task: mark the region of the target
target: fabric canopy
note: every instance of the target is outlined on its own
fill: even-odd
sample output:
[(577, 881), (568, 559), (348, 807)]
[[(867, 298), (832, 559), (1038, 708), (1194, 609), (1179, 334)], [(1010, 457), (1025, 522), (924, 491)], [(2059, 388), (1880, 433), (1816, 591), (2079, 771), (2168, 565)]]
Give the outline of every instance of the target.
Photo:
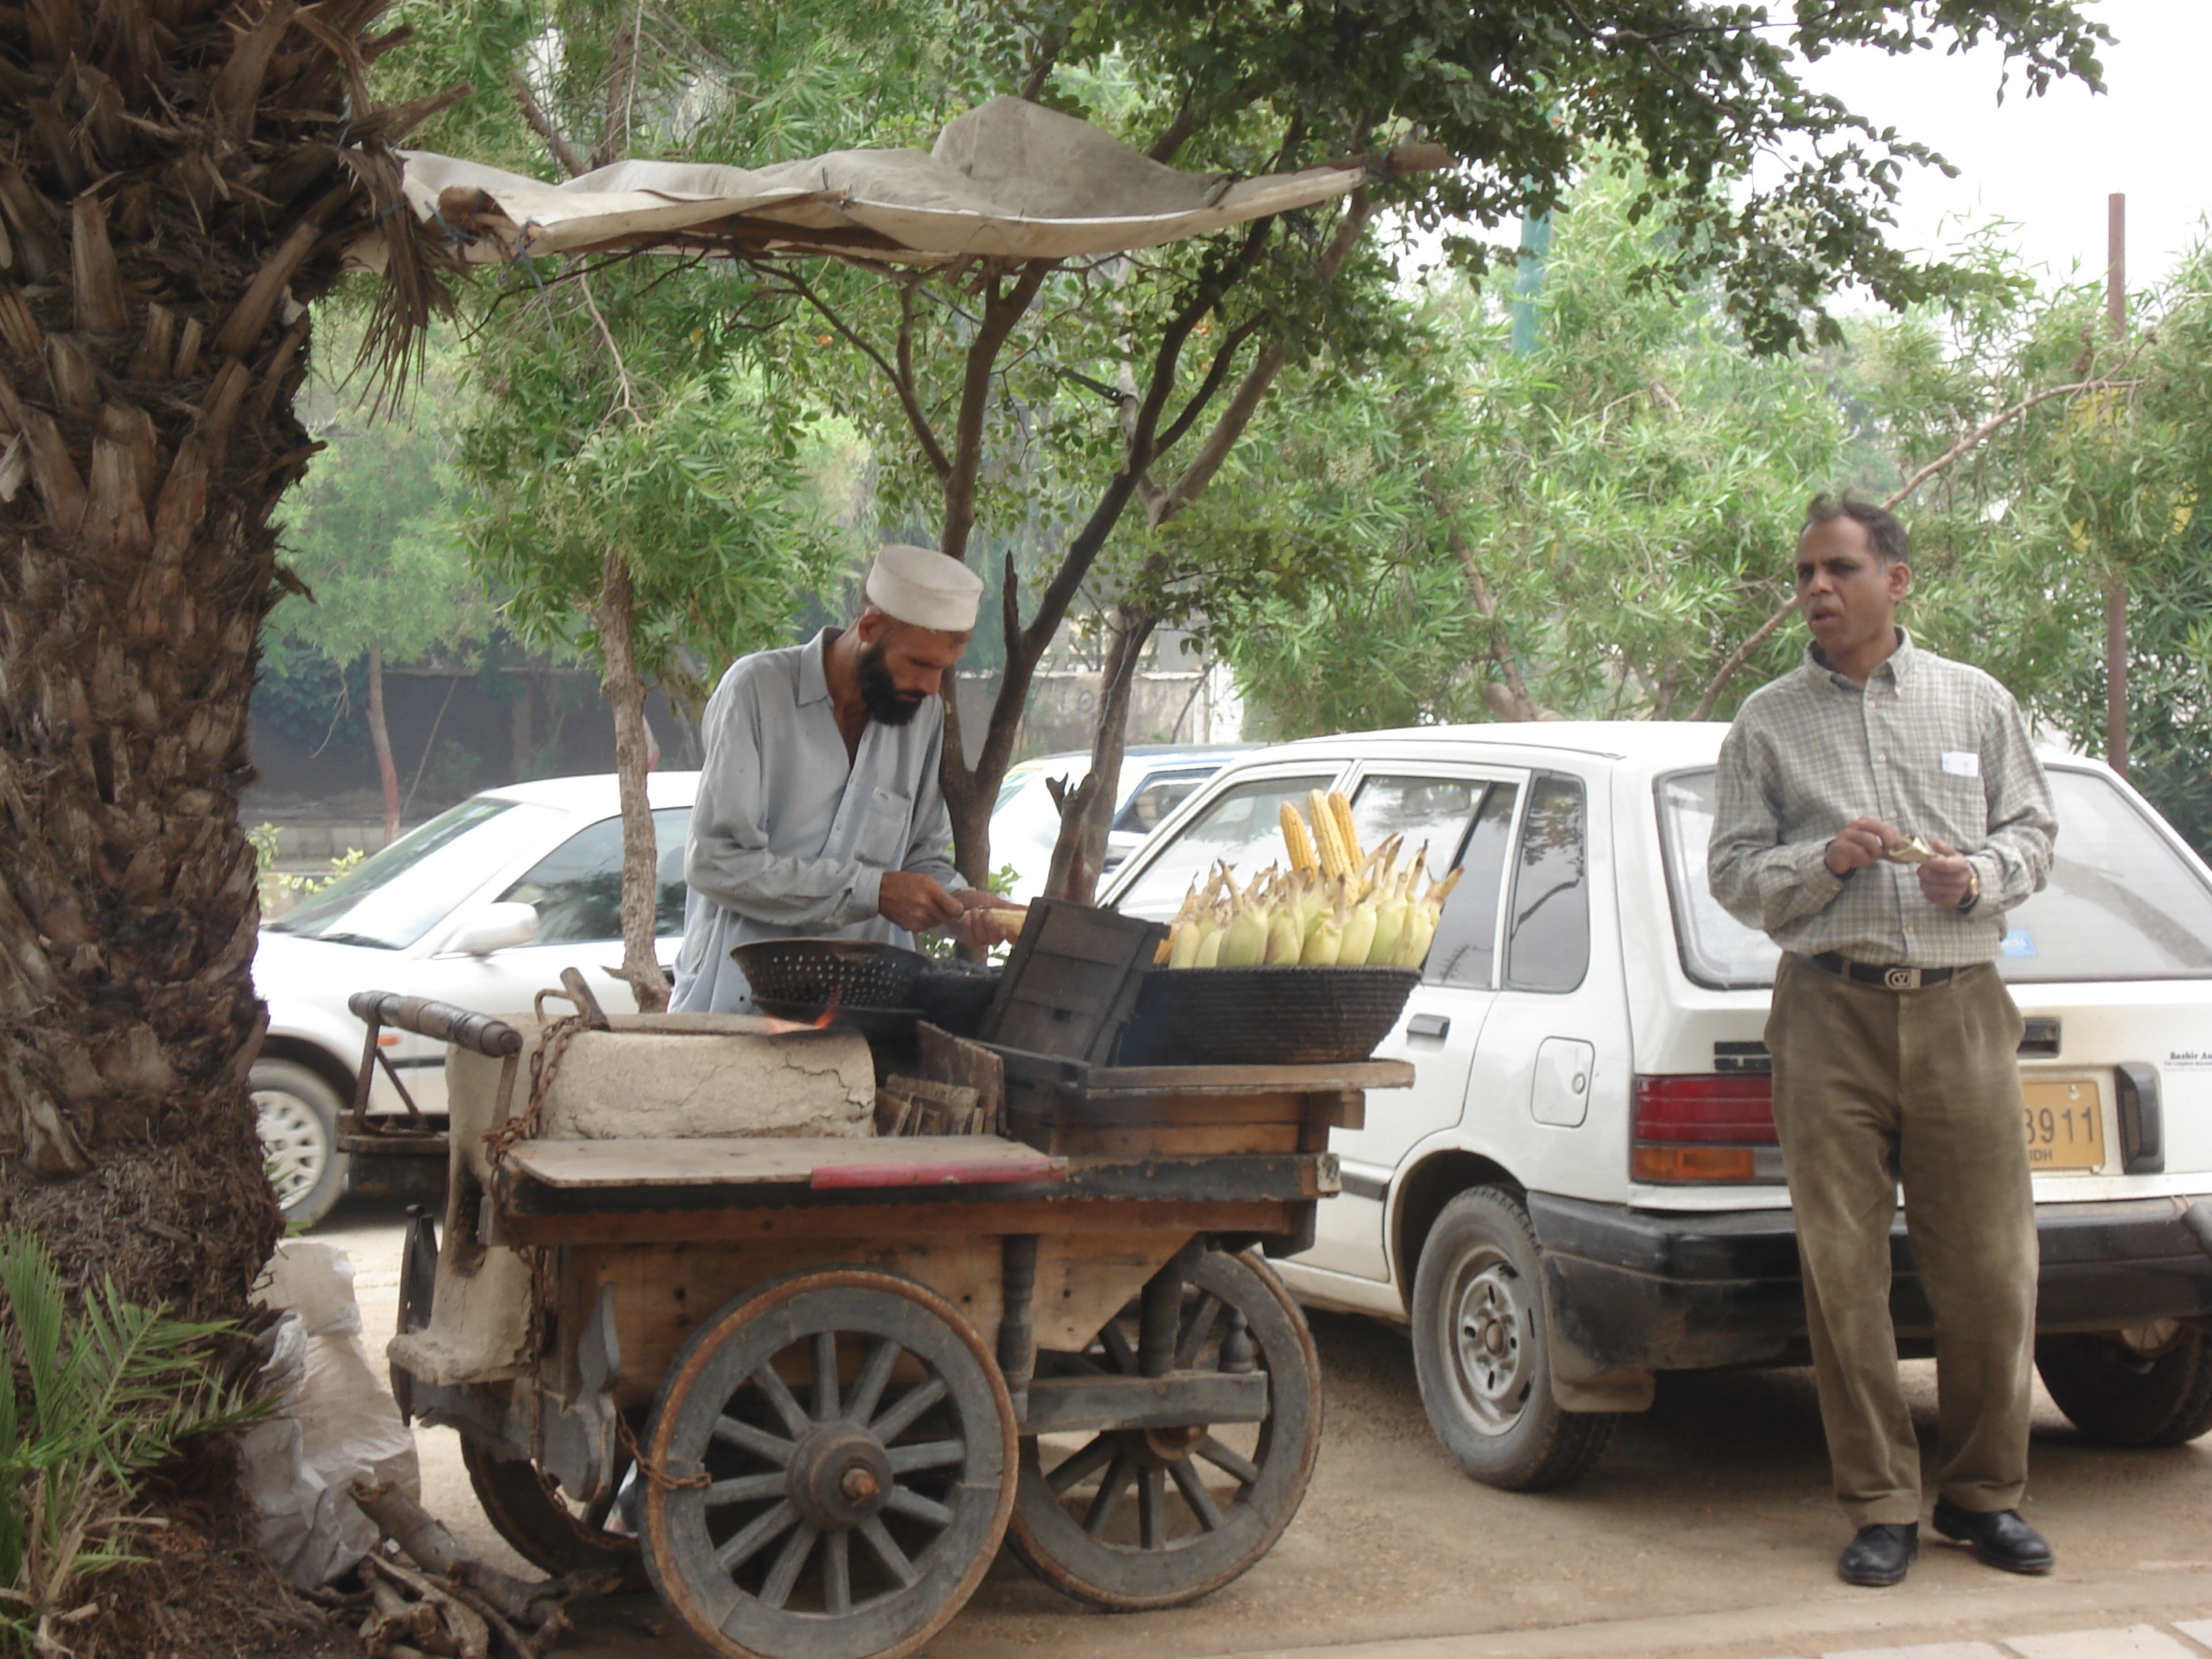
[[(848, 150), (754, 169), (670, 161), (622, 161), (556, 185), (428, 151), (406, 153), (405, 195), (423, 220), (441, 219), (473, 260), (502, 261), (520, 254), (634, 250), (823, 253), (900, 264), (945, 263), (973, 257), (1073, 258), (1147, 248), (1341, 196), (1364, 176), (1358, 161), (1245, 180), (1181, 172), (1157, 162), (1086, 123), (1018, 98), (997, 97), (945, 126), (932, 150)], [(1442, 152), (1424, 145), (1389, 157), (1393, 173), (1441, 165)]]

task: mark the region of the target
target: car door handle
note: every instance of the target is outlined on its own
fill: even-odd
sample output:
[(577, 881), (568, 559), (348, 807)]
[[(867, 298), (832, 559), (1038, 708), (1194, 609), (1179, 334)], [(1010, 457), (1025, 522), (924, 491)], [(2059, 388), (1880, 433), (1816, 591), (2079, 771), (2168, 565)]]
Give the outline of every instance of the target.
[(1449, 1016), (1424, 1012), (1413, 1015), (1407, 1024), (1408, 1036), (1443, 1039), (1448, 1036), (1451, 1022)]

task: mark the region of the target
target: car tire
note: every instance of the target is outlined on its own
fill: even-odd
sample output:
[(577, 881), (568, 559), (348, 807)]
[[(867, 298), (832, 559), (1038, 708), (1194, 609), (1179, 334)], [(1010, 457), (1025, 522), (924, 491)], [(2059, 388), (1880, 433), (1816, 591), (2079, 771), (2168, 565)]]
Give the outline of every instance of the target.
[(1423, 1245), (1416, 1273), (1413, 1310), (1413, 1343), (1419, 1391), (1431, 1423), (1455, 1462), (1474, 1480), (1503, 1490), (1540, 1491), (1564, 1486), (1585, 1473), (1610, 1442), (1618, 1413), (1567, 1413), (1558, 1406), (1552, 1390), (1547, 1321), (1541, 1289), (1540, 1250), (1525, 1209), (1509, 1191), (1486, 1186), (1462, 1193), (1443, 1208)]
[(288, 1060), (264, 1060), (252, 1066), (250, 1082), (271, 1181), (288, 1227), (311, 1228), (325, 1218), (344, 1191), (349, 1159), (337, 1146), (337, 1120), (343, 1107), (337, 1091), (319, 1074), (306, 1066)]
[(2163, 1321), (2120, 1332), (2043, 1336), (2036, 1343), (2036, 1366), (2055, 1403), (2087, 1438), (2106, 1445), (2130, 1449), (2177, 1448), (2212, 1431), (2212, 1336), (2197, 1328)]

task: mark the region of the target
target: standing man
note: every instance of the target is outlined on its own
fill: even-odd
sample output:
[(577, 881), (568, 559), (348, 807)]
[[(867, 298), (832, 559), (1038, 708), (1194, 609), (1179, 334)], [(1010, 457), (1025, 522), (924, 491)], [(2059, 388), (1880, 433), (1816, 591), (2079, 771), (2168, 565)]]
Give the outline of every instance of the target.
[(2016, 1510), (2026, 1479), (2038, 1249), (2016, 1053), (2022, 1022), (1995, 967), (2006, 912), (2043, 886), (2056, 826), (2050, 791), (2016, 703), (1989, 675), (1916, 648), (1893, 617), (1911, 583), (1905, 530), (1886, 510), (1816, 498), (1796, 552), (1796, 590), (1813, 638), (1803, 665), (1747, 699), (1721, 749), (1709, 867), (1715, 897), (1783, 948), (1765, 1036), (1773, 1060), (1773, 1104), (1796, 1226), (1818, 1387), (1838, 1500), (1857, 1530), (1838, 1565), (1847, 1583), (1881, 1586), (1902, 1581), (1917, 1550), (1920, 1449), (1899, 1382), (1890, 1310), (1890, 1232), (1901, 1181), (1914, 1259), (1935, 1317), (1941, 1398), (1934, 1528), (1992, 1565), (2027, 1574), (2049, 1571), (2053, 1553)]
[(671, 1004), (672, 1012), (750, 1012), (755, 1005), (731, 948), (756, 939), (832, 935), (911, 945), (914, 932), (952, 927), (965, 944), (987, 945), (1004, 937), (988, 913), (1000, 900), (968, 886), (951, 865), (950, 820), (939, 782), (944, 712), (938, 694), (963, 651), (974, 626), (982, 582), (956, 559), (916, 547), (890, 544), (878, 553), (865, 585), (866, 603), (856, 622), (797, 647), (756, 653), (732, 664), (709, 701), (703, 722), (705, 756), (687, 842), (685, 927)]

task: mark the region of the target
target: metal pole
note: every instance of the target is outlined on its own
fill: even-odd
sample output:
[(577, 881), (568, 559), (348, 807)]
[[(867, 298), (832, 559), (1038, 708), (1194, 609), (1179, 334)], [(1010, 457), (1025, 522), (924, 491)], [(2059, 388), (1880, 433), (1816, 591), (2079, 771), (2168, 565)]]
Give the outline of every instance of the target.
[[(2106, 583), (2106, 762), (2124, 778), (2128, 771), (2128, 580), (2124, 568), (2116, 564), (2107, 572)], [(2115, 342), (2124, 341), (2128, 330), (2125, 270), (2125, 196), (2115, 191), (2108, 199), (2108, 258), (2106, 305), (2108, 329)]]

